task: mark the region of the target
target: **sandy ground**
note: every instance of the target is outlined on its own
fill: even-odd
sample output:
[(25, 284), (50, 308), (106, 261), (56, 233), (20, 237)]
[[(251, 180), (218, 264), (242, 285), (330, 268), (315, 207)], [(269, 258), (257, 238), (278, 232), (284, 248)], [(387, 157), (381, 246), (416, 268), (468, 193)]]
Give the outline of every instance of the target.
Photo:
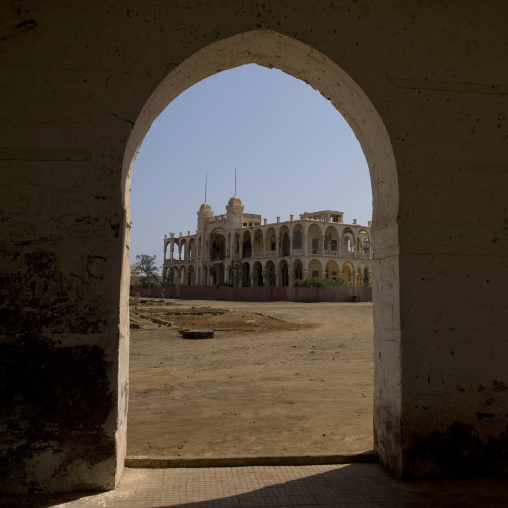
[[(154, 300), (132, 298), (131, 305), (130, 392), (128, 422), (128, 455), (146, 455), (156, 457), (212, 457), (269, 456), (360, 453), (373, 449), (372, 419), (373, 403), (373, 332), (371, 303), (228, 302), (220, 301)], [(214, 328), (216, 338), (201, 340), (183, 339), (177, 330)]]

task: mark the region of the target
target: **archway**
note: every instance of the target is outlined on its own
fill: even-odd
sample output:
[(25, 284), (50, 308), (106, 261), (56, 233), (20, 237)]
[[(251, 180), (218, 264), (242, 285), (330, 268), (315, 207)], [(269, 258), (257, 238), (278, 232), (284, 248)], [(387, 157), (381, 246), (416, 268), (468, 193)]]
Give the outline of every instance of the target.
[(295, 254), (295, 251), (302, 251), (303, 247), (303, 228), (302, 226), (298, 224), (293, 230), (293, 254)]
[(195, 285), (195, 269), (193, 265), (190, 265), (188, 271), (188, 279), (187, 284), (190, 285)]
[(293, 263), (293, 278), (292, 276), (293, 281), (303, 279), (303, 264), (301, 260), (300, 259), (296, 259)]
[(339, 240), (338, 228), (335, 226), (328, 226), (325, 231), (324, 243), (324, 247), (325, 255), (338, 255), (338, 250), (340, 239)]
[[(110, 489), (115, 480), (115, 453), (121, 467), (125, 442), (128, 384), (127, 368), (129, 323), (127, 310), (129, 215), (128, 180), (120, 177), (125, 148), (133, 132), (133, 150), (127, 150), (125, 173), (147, 126), (162, 108), (150, 100), (148, 116), (139, 115), (154, 90), (170, 72), (172, 85), (162, 93), (176, 96), (194, 81), (247, 60), (283, 68), (318, 87), (355, 125), (371, 167), (374, 195), (375, 261), (374, 310), (376, 325), (376, 450), (400, 474), (427, 476), (506, 470), (506, 398), (496, 384), (505, 374), (506, 327), (503, 290), (508, 278), (503, 262), (508, 242), (500, 209), (505, 204), (504, 139), (498, 118), (505, 100), (503, 60), (505, 27), (502, 16), (478, 2), (465, 2), (459, 17), (454, 3), (420, 2), (285, 2), (272, 3), (196, 2), (184, 9), (175, 3), (143, 2), (126, 11), (124, 2), (114, 0), (102, 8), (83, 10), (73, 2), (26, 3), (41, 29), (11, 33), (3, 43), (10, 86), (3, 87), (6, 118), (2, 170), (7, 182), (3, 207), (7, 225), (4, 262), (10, 288), (4, 301), (7, 330), (21, 340), (8, 341), (7, 383), (14, 386), (12, 411), (7, 411), (6, 453), (13, 459), (5, 486), (14, 489), (74, 489), (84, 485)], [(40, 404), (41, 426), (26, 426), (22, 415), (34, 411), (23, 391), (25, 386), (49, 395), (57, 385), (69, 389), (69, 412), (52, 404)], [(27, 356), (48, 349), (45, 369), (26, 369)], [(4, 1), (4, 26), (19, 27), (20, 11)], [(70, 375), (63, 385), (60, 366), (70, 366)], [(393, 150), (400, 166), (400, 183), (395, 176)], [(488, 410), (493, 417), (479, 419), (476, 410)], [(387, 130), (377, 121), (374, 106), (382, 114)], [(478, 302), (487, 300), (487, 312), (477, 312)], [(416, 73), (408, 69), (408, 62), (420, 62)], [(448, 185), (460, 179), (451, 197)], [(474, 220), (470, 220), (472, 192), (474, 196)], [(167, 202), (176, 187), (165, 188)], [(38, 298), (34, 288), (43, 287), (43, 298)], [(473, 439), (460, 439), (468, 428)], [(24, 383), (16, 382), (20, 372), (25, 372)], [(172, 178), (177, 171), (165, 165)], [(91, 418), (79, 418), (84, 409)], [(402, 197), (397, 219), (398, 195)]]
[[(157, 115), (182, 91), (216, 72), (252, 62), (267, 66), (274, 66), (295, 77), (304, 80), (328, 98), (348, 122), (355, 133), (362, 147), (370, 169), (373, 192), (373, 241), (380, 253), (374, 268), (381, 276), (375, 279), (374, 295), (375, 337), (376, 351), (383, 350), (390, 359), (395, 353), (387, 348), (388, 329), (393, 331), (392, 336), (397, 338), (399, 328), (398, 313), (392, 311), (398, 307), (398, 257), (392, 247), (398, 244), (397, 220), (398, 200), (397, 174), (390, 139), (382, 121), (371, 102), (356, 83), (335, 63), (306, 44), (271, 31), (258, 30), (236, 35), (209, 45), (193, 54), (166, 77), (146, 102), (138, 116), (127, 143), (124, 158), (122, 184), (125, 221), (130, 221), (128, 188), (134, 157), (146, 132)], [(381, 389), (383, 382), (393, 383), (393, 377), (400, 375), (380, 369), (376, 378), (376, 405), (380, 407), (391, 402), (398, 395)], [(375, 421), (375, 431), (378, 436), (390, 434), (389, 415), (381, 412)], [(128, 285), (128, 249), (125, 249), (122, 274), (122, 288), (125, 293)], [(121, 360), (119, 382), (123, 384), (128, 374), (127, 361)], [(385, 453), (384, 440), (377, 439), (376, 448), (381, 455)], [(389, 267), (390, 277), (386, 281), (383, 277), (382, 265)], [(126, 302), (122, 302), (121, 316), (127, 315)], [(123, 334), (128, 338), (128, 330), (124, 325)], [(128, 245), (129, 235), (126, 231), (124, 240)]]
[(185, 266), (181, 266), (180, 269), (179, 284), (181, 285), (185, 285), (186, 283), (186, 270)]
[(250, 287), (251, 285), (251, 280), (250, 265), (248, 262), (244, 262), (241, 266), (242, 266), (242, 287)]
[(261, 229), (257, 229), (254, 233), (254, 237), (253, 248), (254, 256), (256, 257), (264, 254), (264, 244), (263, 233)]
[(364, 287), (369, 287), (370, 285), (370, 275), (368, 267), (364, 267), (363, 272), (363, 283)]
[(355, 251), (355, 247), (354, 236), (353, 231), (349, 228), (345, 228), (342, 233), (342, 252), (347, 253), (351, 253)]
[(266, 286), (274, 286), (276, 282), (276, 274), (275, 265), (273, 261), (269, 259), (264, 266), (263, 271), (263, 285)]
[(312, 254), (317, 255), (321, 253), (323, 247), (321, 238), (322, 234), (320, 226), (317, 224), (311, 224), (308, 231), (307, 252)]
[(338, 265), (336, 261), (334, 260), (329, 260), (326, 265), (325, 274), (326, 272), (326, 277), (327, 279), (336, 280), (338, 279)]
[(362, 229), (357, 232), (357, 243), (356, 252), (363, 257), (369, 257), (370, 247), (370, 242), (369, 235), (367, 231)]
[(180, 255), (179, 259), (182, 261), (187, 261), (188, 252), (188, 248), (186, 239), (182, 239), (180, 242)]
[(210, 236), (209, 242), (210, 256), (210, 260), (217, 261), (224, 260), (225, 256), (226, 246), (226, 242), (224, 234), (221, 232), (213, 232)]
[(287, 261), (284, 259), (279, 262), (278, 270), (279, 272), (279, 285), (282, 286), (288, 286), (289, 284), (289, 267)]
[(273, 252), (276, 251), (277, 246), (276, 245), (276, 233), (274, 228), (269, 228), (266, 233), (266, 241), (265, 246), (266, 244), (265, 250)]
[(348, 285), (353, 286), (354, 284), (354, 268), (350, 262), (346, 262), (343, 266), (342, 270), (345, 283)]
[(308, 268), (309, 276), (312, 277), (320, 277), (322, 273), (322, 267), (321, 262), (317, 259), (312, 259), (309, 261)]
[(253, 284), (254, 287), (259, 287), (263, 286), (263, 280), (262, 267), (261, 262), (257, 261), (253, 264), (252, 272)]
[(241, 246), (242, 254), (242, 258), (248, 258), (252, 257), (252, 242), (251, 235), (250, 231), (245, 231), (245, 232), (242, 239), (242, 248)]
[(192, 238), (189, 243), (188, 252), (189, 252), (188, 259), (191, 262), (193, 262), (196, 255), (196, 243), (194, 238)]
[(286, 257), (290, 255), (290, 237), (289, 230), (287, 226), (283, 226), (280, 231), (280, 250), (279, 255), (283, 257)]

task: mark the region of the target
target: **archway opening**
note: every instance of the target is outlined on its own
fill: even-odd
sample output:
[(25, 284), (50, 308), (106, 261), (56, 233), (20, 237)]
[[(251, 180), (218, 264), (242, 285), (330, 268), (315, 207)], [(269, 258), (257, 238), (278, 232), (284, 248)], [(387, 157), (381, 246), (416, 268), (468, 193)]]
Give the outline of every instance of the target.
[[(397, 182), (389, 140), (381, 121), (372, 105), (353, 81), (339, 68), (321, 55), (316, 55), (312, 49), (298, 42), (271, 32), (259, 31), (232, 38), (209, 46), (180, 65), (177, 74), (172, 73), (154, 93), (137, 120), (126, 151), (126, 183), (132, 169), (132, 160), (146, 131), (156, 115), (177, 96), (179, 91), (212, 74), (217, 69), (222, 70), (254, 61), (267, 66), (275, 66), (292, 75), (308, 82), (327, 96), (349, 122), (362, 146), (370, 167), (373, 187), (374, 221), (379, 220), (379, 231), (395, 224), (397, 197), (388, 203), (381, 201), (380, 196), (389, 192)], [(310, 239), (310, 250), (317, 256), (325, 251), (324, 234), (315, 230), (316, 235)], [(385, 294), (373, 304), (381, 310), (384, 305), (393, 306), (393, 298), (388, 302)], [(275, 234), (266, 237), (266, 245), (277, 252), (277, 238)], [(232, 250), (243, 251), (242, 237), (234, 236), (235, 243), (231, 246)], [(315, 259), (313, 265), (322, 277), (325, 270), (320, 260)], [(386, 240), (380, 235), (380, 248), (386, 247), (391, 240)], [(353, 236), (348, 245), (348, 252), (354, 252), (355, 246)], [(245, 53), (238, 48), (247, 46), (253, 51)], [(291, 241), (289, 237), (284, 244), (284, 248), (290, 249)], [(385, 286), (380, 278), (377, 282), (379, 290)], [(244, 281), (247, 287), (250, 283), (250, 277)], [(373, 245), (377, 234), (373, 229)], [(243, 265), (244, 273), (251, 268)], [(126, 195), (126, 209), (128, 210), (128, 195)], [(188, 269), (183, 268), (181, 273), (188, 273)], [(214, 71), (207, 62), (213, 62)], [(285, 273), (289, 273), (287, 265)]]

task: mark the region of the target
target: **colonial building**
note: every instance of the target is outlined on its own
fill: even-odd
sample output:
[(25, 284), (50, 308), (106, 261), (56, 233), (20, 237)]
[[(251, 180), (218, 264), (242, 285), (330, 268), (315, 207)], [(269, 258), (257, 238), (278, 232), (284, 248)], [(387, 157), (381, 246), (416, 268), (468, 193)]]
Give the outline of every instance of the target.
[(358, 225), (355, 218), (352, 224), (343, 224), (343, 212), (328, 210), (302, 214), (295, 220), (292, 214), (289, 221), (281, 222), (279, 216), (276, 223), (269, 224), (257, 214), (244, 213), (244, 207), (239, 197), (235, 196), (229, 200), (225, 214), (215, 215), (208, 203), (203, 203), (197, 213), (198, 217), (196, 234), (183, 236), (172, 233), (164, 238), (164, 273), (172, 272), (178, 283), (192, 285), (215, 285), (231, 283), (243, 286), (260, 286), (274, 284), (280, 286), (292, 285), (294, 280), (317, 276), (333, 279), (342, 278), (346, 284), (353, 286), (370, 286), (372, 277), (371, 266), (372, 253), (370, 229), (370, 220), (367, 226)]

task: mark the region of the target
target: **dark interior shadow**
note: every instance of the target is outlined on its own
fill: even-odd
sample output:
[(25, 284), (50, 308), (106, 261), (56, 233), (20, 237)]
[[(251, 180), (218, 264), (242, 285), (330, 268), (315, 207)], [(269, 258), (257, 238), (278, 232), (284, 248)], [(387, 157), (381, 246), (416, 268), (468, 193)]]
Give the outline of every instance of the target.
[(35, 493), (31, 495), (9, 495), (0, 497), (0, 508), (44, 508), (55, 507), (61, 504), (79, 500), (89, 496), (94, 496), (103, 493), (98, 491), (83, 490), (64, 493), (52, 494), (47, 494)]

